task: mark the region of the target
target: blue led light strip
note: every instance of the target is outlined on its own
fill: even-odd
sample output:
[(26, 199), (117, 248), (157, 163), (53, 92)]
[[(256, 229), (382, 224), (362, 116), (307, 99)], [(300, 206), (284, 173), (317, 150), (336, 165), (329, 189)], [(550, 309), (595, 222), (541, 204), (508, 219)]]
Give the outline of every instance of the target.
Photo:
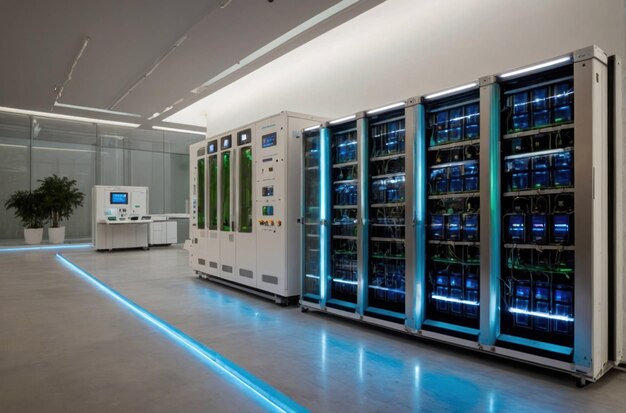
[(509, 311), (515, 314), (522, 314), (531, 316), (544, 318), (561, 321), (572, 322), (575, 320), (571, 317), (563, 315), (557, 315), (546, 313), (526, 310), (515, 308), (510, 308)]
[(0, 247), (0, 252), (14, 252), (27, 251), (50, 250), (69, 249), (73, 249), (88, 248), (93, 246), (90, 244), (73, 244), (69, 245), (57, 245), (35, 246), (13, 247)]
[(80, 275), (136, 314), (163, 332), (193, 354), (221, 372), (226, 373), (266, 403), (274, 410), (282, 412), (308, 412), (308, 410), (269, 385), (254, 376), (220, 354), (157, 317), (122, 295), (95, 277), (65, 258), (57, 252), (56, 258), (74, 272)]
[(459, 299), (448, 297), (437, 295), (432, 295), (431, 297), (436, 300), (463, 304), (468, 305), (477, 306), (480, 304), (476, 301), (472, 301)]

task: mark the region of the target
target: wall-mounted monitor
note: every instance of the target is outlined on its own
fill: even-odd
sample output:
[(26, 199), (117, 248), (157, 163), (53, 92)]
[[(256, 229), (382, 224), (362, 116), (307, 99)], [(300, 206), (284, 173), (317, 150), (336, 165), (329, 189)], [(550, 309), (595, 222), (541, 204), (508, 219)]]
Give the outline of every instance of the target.
[(110, 195), (110, 204), (113, 205), (128, 205), (128, 193), (126, 192), (111, 192)]
[(212, 154), (217, 152), (218, 149), (216, 140), (209, 142), (207, 146), (207, 150), (208, 154)]

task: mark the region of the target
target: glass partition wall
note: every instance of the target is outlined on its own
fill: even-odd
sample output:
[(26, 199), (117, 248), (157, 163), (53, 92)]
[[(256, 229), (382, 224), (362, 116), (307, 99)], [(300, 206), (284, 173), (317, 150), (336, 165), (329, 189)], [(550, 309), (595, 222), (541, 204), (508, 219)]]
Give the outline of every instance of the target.
[[(198, 135), (127, 128), (4, 113), (0, 113), (0, 203), (4, 203), (14, 191), (22, 189), (29, 190), (37, 187), (37, 180), (53, 174), (64, 176), (77, 180), (79, 189), (87, 195), (83, 207), (77, 209), (73, 215), (66, 223), (67, 239), (71, 241), (89, 240), (91, 236), (91, 186), (96, 185), (127, 185), (148, 186), (150, 190), (150, 213), (184, 213), (187, 209), (189, 169), (188, 145), (201, 140), (204, 136)], [(23, 238), (22, 226), (12, 213), (2, 208), (0, 212), (0, 244), (18, 244)]]

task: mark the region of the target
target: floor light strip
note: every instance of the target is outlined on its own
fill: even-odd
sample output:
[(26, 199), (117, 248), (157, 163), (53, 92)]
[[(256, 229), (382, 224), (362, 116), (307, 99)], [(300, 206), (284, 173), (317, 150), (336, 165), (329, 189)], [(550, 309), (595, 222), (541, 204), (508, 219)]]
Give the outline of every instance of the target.
[(16, 252), (27, 251), (48, 250), (71, 249), (89, 248), (93, 245), (89, 243), (90, 244), (83, 244), (61, 245), (34, 246), (12, 247), (0, 247), (0, 252)]
[(258, 379), (217, 352), (213, 350), (152, 314), (110, 287), (57, 252), (56, 257), (71, 270), (80, 275), (113, 298), (176, 341), (192, 353), (222, 372), (226, 373), (276, 410), (283, 412), (307, 412), (308, 410), (269, 385)]

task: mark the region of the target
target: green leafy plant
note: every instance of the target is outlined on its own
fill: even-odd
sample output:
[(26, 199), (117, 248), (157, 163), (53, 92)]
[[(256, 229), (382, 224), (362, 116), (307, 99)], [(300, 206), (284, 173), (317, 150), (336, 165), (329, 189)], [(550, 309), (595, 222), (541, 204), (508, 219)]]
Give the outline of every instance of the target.
[(15, 209), (15, 215), (22, 223), (23, 227), (30, 229), (43, 228), (48, 218), (48, 213), (44, 206), (43, 195), (39, 190), (33, 192), (26, 190), (18, 190), (12, 194), (10, 198), (6, 201), (4, 205), (6, 209)]
[(63, 220), (69, 219), (75, 209), (83, 205), (85, 194), (77, 189), (77, 181), (65, 177), (60, 177), (55, 174), (51, 176), (37, 181), (41, 184), (39, 190), (43, 195), (43, 201), (44, 209), (46, 210), (51, 221), (51, 227), (56, 228), (60, 227)]

